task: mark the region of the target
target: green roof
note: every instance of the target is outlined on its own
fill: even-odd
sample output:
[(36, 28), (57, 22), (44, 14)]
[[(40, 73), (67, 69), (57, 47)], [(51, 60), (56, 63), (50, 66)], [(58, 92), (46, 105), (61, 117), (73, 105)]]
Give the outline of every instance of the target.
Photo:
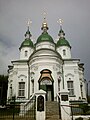
[(56, 47), (63, 46), (67, 46), (71, 48), (71, 47), (68, 41), (64, 38), (59, 38), (59, 40), (57, 42)]
[(30, 40), (32, 39), (26, 38), (22, 43), (20, 47), (20, 49), (23, 47), (34, 47), (33, 42)]
[(53, 38), (46, 32), (44, 32), (38, 37), (37, 42), (37, 43), (47, 41), (54, 43)]

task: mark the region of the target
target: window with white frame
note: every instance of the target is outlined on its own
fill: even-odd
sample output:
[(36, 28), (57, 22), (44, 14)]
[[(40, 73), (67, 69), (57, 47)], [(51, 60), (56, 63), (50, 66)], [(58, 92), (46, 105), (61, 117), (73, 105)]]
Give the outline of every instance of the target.
[(25, 52), (25, 57), (27, 57), (28, 53), (27, 49)]
[(66, 54), (66, 50), (64, 48), (63, 53), (64, 57)]
[(35, 73), (33, 72), (31, 72), (31, 80), (34, 80), (34, 77)]
[(13, 93), (12, 88), (12, 84), (10, 84), (10, 96), (12, 99), (12, 93), (13, 95), (12, 91)]
[(32, 93), (34, 93), (34, 81), (32, 81)]
[(67, 85), (69, 93), (69, 96), (73, 96), (74, 94), (74, 92), (73, 81), (67, 81)]
[(19, 82), (19, 87), (18, 96), (21, 97), (25, 97), (25, 82)]
[(80, 85), (81, 93), (82, 99), (83, 97), (83, 91), (82, 87), (83, 87), (82, 83)]
[(60, 80), (58, 80), (58, 91), (60, 91)]

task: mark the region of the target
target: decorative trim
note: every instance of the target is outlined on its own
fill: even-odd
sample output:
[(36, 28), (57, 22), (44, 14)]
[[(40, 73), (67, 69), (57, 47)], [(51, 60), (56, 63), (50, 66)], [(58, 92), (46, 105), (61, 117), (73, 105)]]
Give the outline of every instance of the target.
[(27, 76), (26, 76), (22, 74), (18, 76), (18, 78), (23, 77), (27, 78)]
[(17, 96), (17, 98), (25, 98), (25, 96)]
[(41, 74), (39, 79), (38, 82), (41, 82), (43, 80), (47, 79), (52, 81), (53, 82), (54, 81), (51, 75), (52, 72), (50, 70), (46, 69), (45, 69), (40, 72)]
[(74, 75), (70, 73), (69, 73), (64, 76), (66, 77), (70, 76), (74, 77)]
[(76, 95), (71, 95), (73, 96), (69, 95), (69, 97), (76, 97)]

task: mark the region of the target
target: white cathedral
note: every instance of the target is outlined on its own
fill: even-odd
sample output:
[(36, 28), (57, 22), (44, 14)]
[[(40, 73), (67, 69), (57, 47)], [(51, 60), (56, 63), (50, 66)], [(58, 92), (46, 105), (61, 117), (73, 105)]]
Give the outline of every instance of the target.
[(63, 32), (62, 26), (60, 23), (60, 28), (58, 36), (60, 36), (56, 44), (55, 41), (49, 34), (48, 31), (48, 26), (45, 18), (44, 20), (41, 28), (42, 32), (41, 35), (37, 38), (36, 43), (33, 43), (32, 39), (31, 38), (31, 34), (28, 25), (28, 28), (25, 35), (25, 39), (21, 44), (19, 49), (20, 53), (20, 57), (19, 60), (11, 61), (12, 65), (8, 66), (9, 67), (8, 72), (9, 77), (8, 80), (8, 91), (7, 98), (10, 99), (14, 95), (16, 96), (16, 100), (26, 101), (29, 100), (30, 96), (31, 96), (39, 90), (41, 89), (45, 91), (46, 91), (46, 100), (49, 101), (55, 101), (58, 93), (63, 90), (65, 90), (69, 91), (69, 100), (73, 101), (77, 101), (80, 100), (85, 101), (87, 100), (86, 95), (85, 83), (84, 74), (84, 64), (82, 63), (80, 63), (80, 59), (73, 59), (71, 56), (71, 47), (70, 43), (66, 40), (64, 30)]

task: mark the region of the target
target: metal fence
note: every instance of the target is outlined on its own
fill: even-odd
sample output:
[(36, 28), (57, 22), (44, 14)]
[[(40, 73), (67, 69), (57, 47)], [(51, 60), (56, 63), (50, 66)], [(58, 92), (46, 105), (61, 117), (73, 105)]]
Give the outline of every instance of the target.
[[(83, 120), (83, 119), (84, 117), (85, 116), (86, 118), (86, 116), (90, 115), (90, 107), (86, 104), (80, 104), (82, 105), (78, 104), (80, 105), (72, 105), (70, 106), (71, 110), (71, 112), (72, 120), (73, 120), (74, 115), (75, 116), (79, 116), (76, 120)], [(90, 120), (90, 118), (88, 117), (87, 116), (88, 119), (89, 120)], [(83, 118), (82, 117), (79, 117), (82, 116), (83, 116)]]
[(73, 115), (90, 115), (90, 106), (89, 108), (88, 104), (80, 104), (82, 105), (78, 104), (80, 105), (71, 105), (70, 108), (71, 106), (71, 111)]
[(27, 111), (27, 109), (23, 115), (20, 115), (20, 104), (16, 102), (15, 98), (14, 100), (9, 103), (11, 104), (6, 104), (6, 105), (0, 108), (0, 120), (35, 120), (36, 112), (35, 113), (36, 109), (36, 105), (34, 104), (36, 104), (36, 100), (34, 99), (31, 100), (31, 104), (34, 103), (32, 107), (31, 106), (30, 110)]
[[(88, 104), (72, 104), (68, 105), (61, 105), (61, 106), (64, 110), (66, 113), (66, 115), (67, 113), (70, 117), (71, 115), (71, 120), (73, 120), (73, 117), (76, 116), (81, 116), (79, 115), (85, 116), (90, 115), (90, 106), (89, 108)], [(68, 113), (64, 108), (65, 107), (69, 107), (71, 111), (71, 112), (70, 116)], [(88, 119), (90, 120), (90, 118)], [(78, 120), (79, 120), (79, 119), (78, 118)], [(81, 120), (81, 119), (80, 118), (80, 120)]]

